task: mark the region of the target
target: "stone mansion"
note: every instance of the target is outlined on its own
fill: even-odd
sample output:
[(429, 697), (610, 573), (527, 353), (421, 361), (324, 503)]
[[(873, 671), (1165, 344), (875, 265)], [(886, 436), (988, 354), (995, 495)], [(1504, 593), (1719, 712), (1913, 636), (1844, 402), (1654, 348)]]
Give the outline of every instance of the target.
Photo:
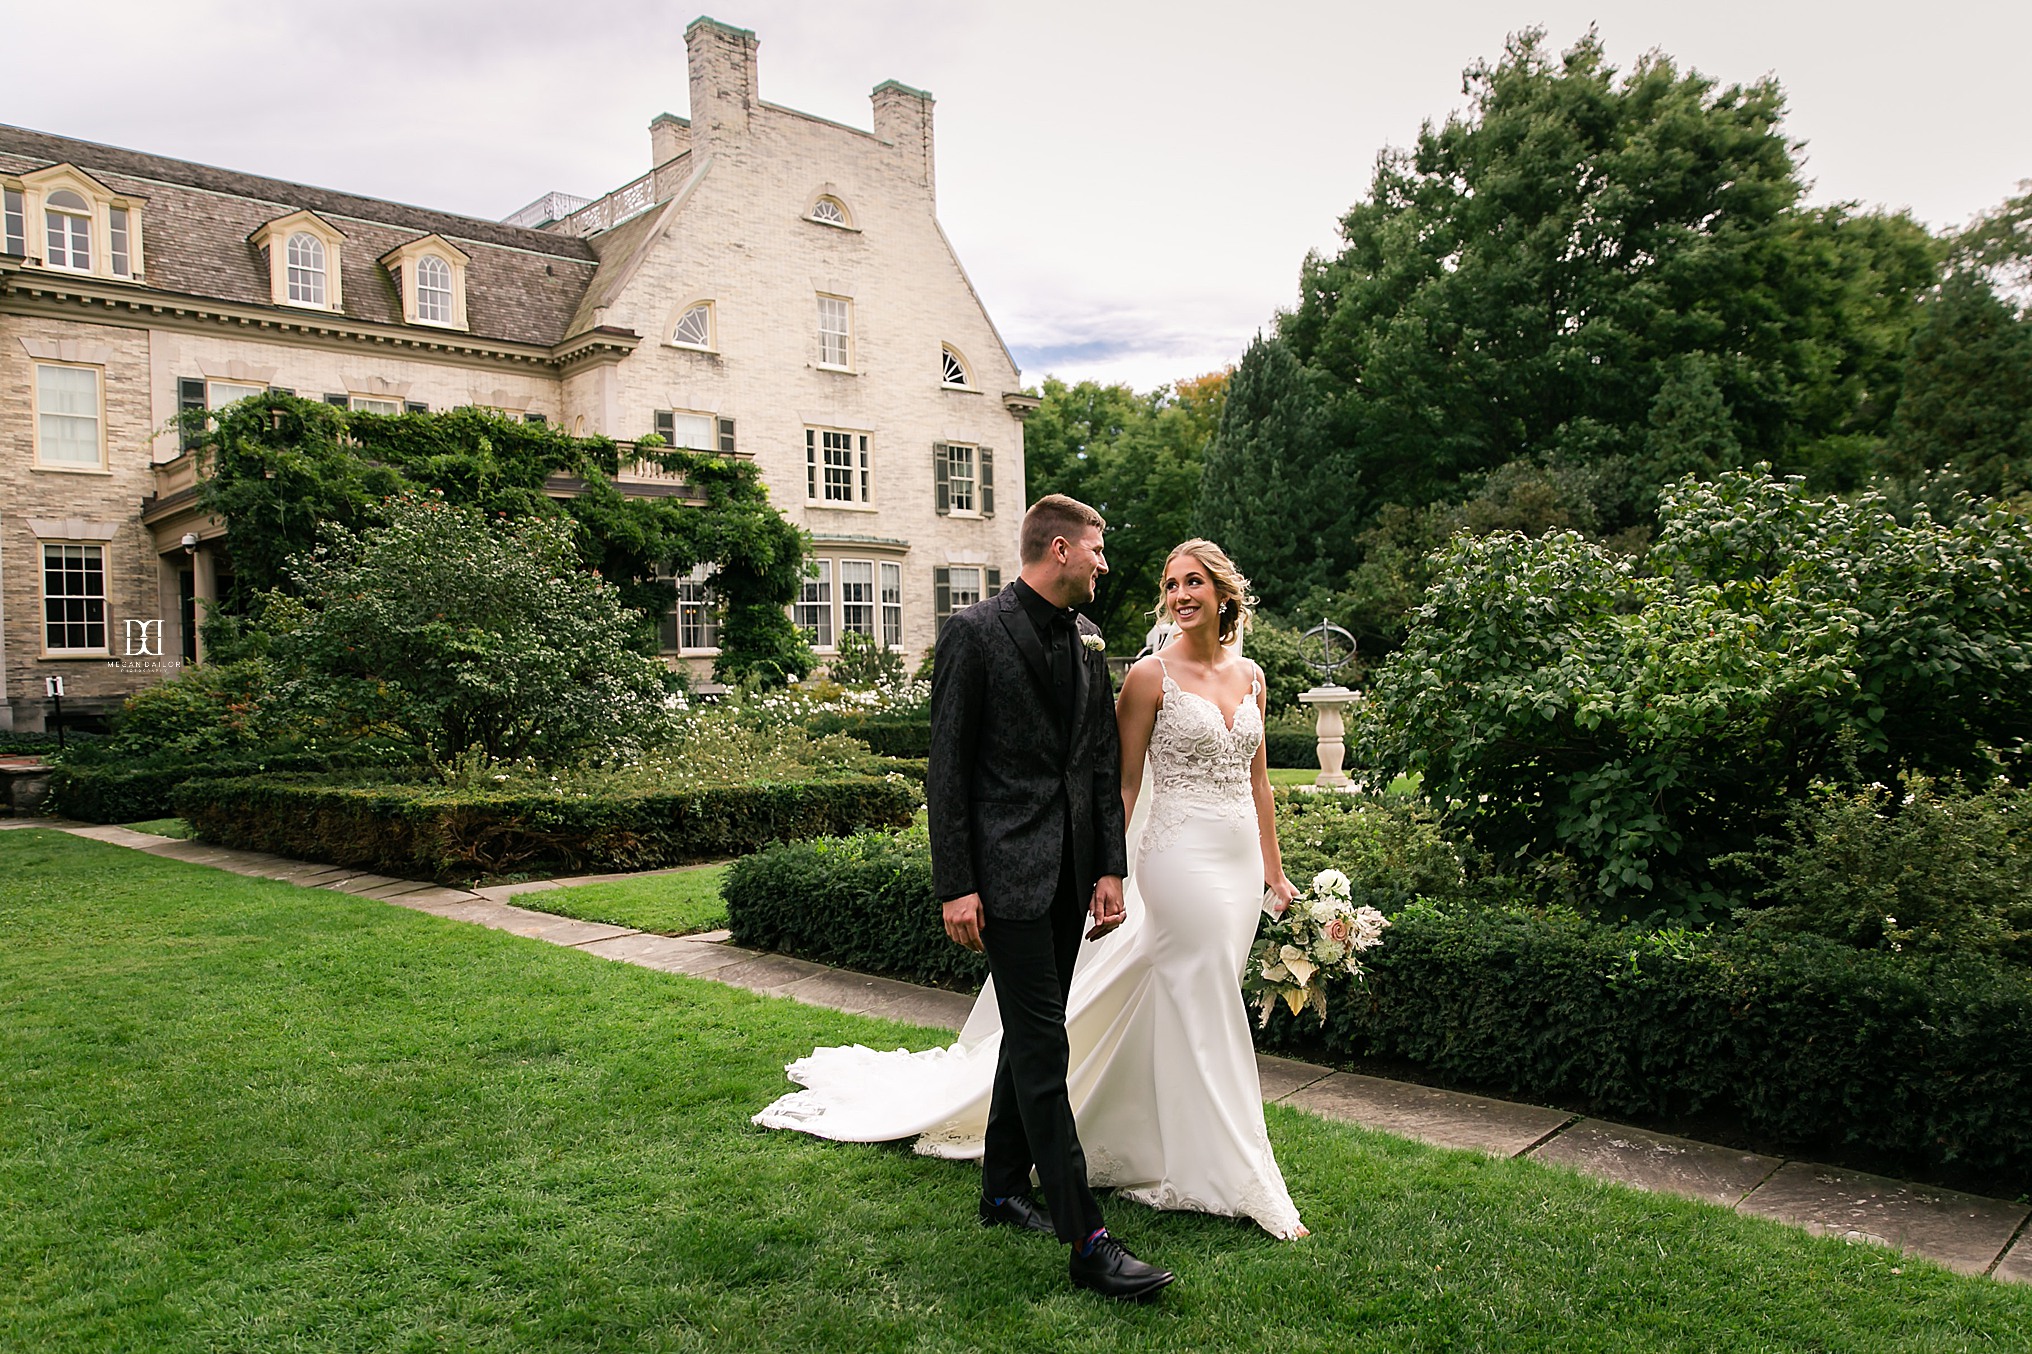
[[(1012, 577), (1024, 481), (1019, 373), (935, 218), (932, 96), (891, 81), (873, 90), (872, 133), (773, 105), (758, 98), (755, 34), (701, 18), (687, 29), (690, 120), (665, 114), (651, 122), (649, 172), (593, 202), (552, 193), (498, 223), (0, 126), (0, 535), (0, 728), (43, 728), (50, 677), (62, 677), (66, 712), (100, 712), (201, 654), (195, 622), (229, 564), (224, 525), (196, 511), (193, 458), (179, 444), (175, 416), (274, 389), (379, 413), (475, 406), (628, 442), (655, 431), (677, 445), (754, 459), (777, 507), (813, 536), (816, 558), (792, 613), (823, 656), (846, 630), (882, 638), (915, 661), (943, 616)], [(678, 580), (662, 636), (669, 661), (709, 669), (716, 633), (702, 576)], [(677, 494), (684, 488), (645, 466), (622, 476), (628, 493)]]

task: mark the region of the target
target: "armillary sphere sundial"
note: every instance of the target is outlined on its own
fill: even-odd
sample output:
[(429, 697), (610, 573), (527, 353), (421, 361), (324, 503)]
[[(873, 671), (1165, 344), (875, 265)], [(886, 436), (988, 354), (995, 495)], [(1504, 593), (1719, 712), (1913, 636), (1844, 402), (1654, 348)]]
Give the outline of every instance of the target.
[(1300, 702), (1315, 708), (1320, 772), (1314, 784), (1323, 789), (1343, 789), (1351, 783), (1342, 768), (1345, 753), (1343, 709), (1358, 695), (1338, 683), (1335, 674), (1355, 657), (1356, 641), (1348, 631), (1323, 619), (1320, 625), (1303, 633), (1305, 651), (1317, 650), (1317, 658), (1306, 657), (1307, 665), (1318, 674), (1323, 684), (1298, 696)]
[(1305, 632), (1303, 636), (1308, 648), (1316, 648), (1319, 657), (1306, 659), (1307, 665), (1321, 677), (1323, 684), (1336, 686), (1335, 674), (1354, 658), (1357, 646), (1356, 639), (1346, 630), (1323, 619), (1320, 625)]

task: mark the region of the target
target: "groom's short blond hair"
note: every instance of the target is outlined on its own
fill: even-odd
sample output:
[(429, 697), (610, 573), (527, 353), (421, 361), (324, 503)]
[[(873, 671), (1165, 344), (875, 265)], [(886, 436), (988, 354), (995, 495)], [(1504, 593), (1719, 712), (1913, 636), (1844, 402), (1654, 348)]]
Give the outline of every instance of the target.
[(1053, 540), (1062, 537), (1075, 541), (1089, 527), (1105, 530), (1106, 522), (1095, 509), (1066, 495), (1053, 493), (1041, 498), (1027, 510), (1019, 534), (1019, 560), (1025, 566), (1044, 558)]

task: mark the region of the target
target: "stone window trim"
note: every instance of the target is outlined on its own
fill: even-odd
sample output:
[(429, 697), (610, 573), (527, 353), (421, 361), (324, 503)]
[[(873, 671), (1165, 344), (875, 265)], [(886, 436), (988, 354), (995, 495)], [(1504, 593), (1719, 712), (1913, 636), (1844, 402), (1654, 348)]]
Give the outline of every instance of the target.
[(467, 272), (471, 256), (443, 236), (433, 233), (415, 238), (381, 255), (377, 261), (388, 273), (401, 299), (404, 323), (460, 331), (469, 330), (467, 306)]
[(694, 297), (679, 304), (671, 313), (671, 318), (666, 328), (668, 346), (695, 352), (718, 353), (717, 308), (712, 298)]
[(870, 434), (865, 431), (808, 425), (805, 430), (806, 505), (811, 508), (833, 511), (877, 511), (872, 498), (872, 455)]
[(970, 364), (960, 350), (950, 343), (941, 343), (940, 384), (943, 389), (961, 391), (972, 394), (984, 393), (975, 381)]
[[(46, 534), (36, 531), (37, 593), (41, 600), (39, 658), (46, 660), (104, 660), (112, 655), (112, 631), (108, 583), (113, 569), (111, 534), (63, 531)], [(85, 523), (41, 523), (32, 524), (41, 527), (91, 526)], [(60, 586), (54, 591), (50, 588), (53, 562)], [(64, 642), (53, 646), (49, 641), (60, 627)], [(83, 645), (66, 642), (73, 637), (84, 639)], [(96, 630), (97, 645), (91, 643)], [(51, 551), (59, 552), (54, 562)]]
[[(14, 177), (0, 175), (0, 252), (24, 258), (33, 267), (139, 282), (143, 272), (142, 231), (144, 199), (118, 192), (77, 167), (64, 162)], [(60, 218), (64, 228), (56, 250), (52, 250), (52, 230)]]
[(814, 224), (854, 233), (860, 233), (857, 216), (834, 186), (829, 183), (821, 186), (809, 196), (803, 219)]
[(994, 452), (990, 446), (942, 440), (933, 444), (934, 511), (941, 516), (992, 519), (995, 515)]
[[(33, 470), (66, 474), (111, 475), (107, 455), (105, 366), (101, 363), (37, 358), (32, 364), (31, 394), (34, 449)], [(74, 425), (89, 419), (94, 425), (92, 433), (96, 443), (96, 460), (91, 462), (45, 458), (45, 434), (63, 428), (76, 431)], [(89, 373), (94, 386), (88, 410), (81, 411), (61, 402), (63, 393), (54, 387), (77, 382), (60, 377), (50, 380), (50, 389), (45, 390), (45, 373)], [(45, 419), (66, 421), (45, 426)]]
[[(271, 302), (276, 306), (336, 313), (344, 310), (342, 257), (345, 234), (313, 212), (300, 210), (267, 222), (248, 236), (249, 242), (264, 253), (270, 270)], [(290, 243), (305, 237), (322, 247), (322, 300), (292, 299)], [(298, 293), (317, 295), (316, 291), (305, 293), (307, 266), (303, 258), (307, 251), (298, 248)]]
[(855, 343), (854, 302), (850, 297), (821, 291), (816, 294), (818, 354), (818, 369), (854, 374)]

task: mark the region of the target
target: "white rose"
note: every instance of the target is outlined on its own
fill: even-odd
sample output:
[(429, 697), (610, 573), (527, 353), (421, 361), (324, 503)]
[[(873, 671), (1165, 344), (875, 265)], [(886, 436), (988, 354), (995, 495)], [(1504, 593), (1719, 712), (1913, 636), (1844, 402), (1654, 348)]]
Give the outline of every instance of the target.
[(1316, 894), (1330, 894), (1345, 898), (1350, 897), (1351, 885), (1347, 876), (1339, 870), (1331, 868), (1320, 872), (1314, 877), (1312, 888)]

